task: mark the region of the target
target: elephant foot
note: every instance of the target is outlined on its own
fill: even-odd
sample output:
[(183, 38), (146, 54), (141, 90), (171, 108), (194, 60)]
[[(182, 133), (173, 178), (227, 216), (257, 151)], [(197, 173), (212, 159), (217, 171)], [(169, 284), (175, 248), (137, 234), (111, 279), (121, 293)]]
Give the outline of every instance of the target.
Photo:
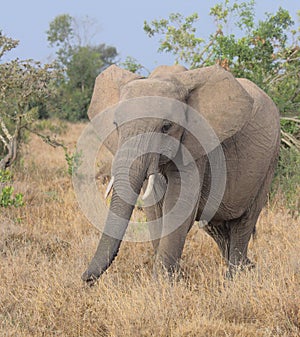
[(82, 275), (81, 278), (88, 286), (94, 286), (99, 278), (100, 277), (99, 272), (93, 272), (87, 269)]
[(183, 272), (178, 263), (176, 265), (166, 266), (161, 262), (156, 262), (153, 267), (153, 277), (157, 280), (162, 278), (163, 279), (167, 280), (172, 284), (177, 282), (181, 279), (183, 278)]
[(246, 258), (246, 260), (242, 263), (238, 265), (235, 265), (229, 262), (229, 266), (227, 271), (226, 272), (226, 279), (232, 280), (236, 275), (243, 271), (248, 270), (250, 271), (256, 267), (255, 263), (253, 263), (250, 259)]

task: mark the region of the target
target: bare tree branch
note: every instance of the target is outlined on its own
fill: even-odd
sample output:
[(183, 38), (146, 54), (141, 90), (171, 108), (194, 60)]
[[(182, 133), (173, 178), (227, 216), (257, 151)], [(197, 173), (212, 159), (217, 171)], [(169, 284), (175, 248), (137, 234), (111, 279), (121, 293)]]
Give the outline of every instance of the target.
[(298, 149), (296, 150), (300, 151), (300, 141), (295, 138), (295, 137), (288, 133), (282, 130), (281, 131), (281, 136), (282, 134), (281, 141), (285, 144), (289, 146), (287, 147)]
[(300, 124), (300, 119), (296, 117), (280, 117), (281, 120), (293, 121), (294, 122)]
[(63, 147), (61, 148), (66, 149), (66, 147), (63, 143), (59, 142), (58, 141), (54, 139), (49, 136), (44, 135), (36, 131), (31, 129), (26, 126), (25, 128), (30, 132), (36, 135), (42, 139), (45, 143), (55, 148), (59, 147)]

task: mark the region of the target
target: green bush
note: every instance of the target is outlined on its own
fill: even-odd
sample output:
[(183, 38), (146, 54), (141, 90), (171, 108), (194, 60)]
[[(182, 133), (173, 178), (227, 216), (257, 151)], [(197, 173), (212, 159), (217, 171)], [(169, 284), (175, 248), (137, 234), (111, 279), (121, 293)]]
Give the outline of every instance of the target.
[(284, 202), (290, 210), (300, 212), (300, 200), (299, 196), (300, 192), (300, 153), (296, 148), (281, 147), (281, 148), (279, 160), (273, 184), (272, 192), (273, 198), (276, 193), (280, 193), (284, 198)]
[(74, 175), (73, 174), (78, 168), (81, 165), (82, 161), (82, 153), (79, 152), (78, 153), (76, 149), (73, 153), (68, 152), (67, 148), (64, 148), (65, 152), (65, 159), (67, 163), (68, 169), (67, 171), (70, 176)]
[(0, 170), (0, 207), (10, 207), (8, 206), (20, 207), (24, 205), (23, 199), (23, 195), (20, 193), (14, 194), (14, 190), (13, 186), (11, 186), (13, 179), (12, 173), (8, 170)]

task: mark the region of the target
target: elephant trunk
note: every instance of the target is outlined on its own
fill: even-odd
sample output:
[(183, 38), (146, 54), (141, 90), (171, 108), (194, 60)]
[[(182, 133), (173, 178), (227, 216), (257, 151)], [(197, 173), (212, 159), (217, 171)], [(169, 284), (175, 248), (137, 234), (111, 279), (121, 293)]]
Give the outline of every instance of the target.
[[(130, 219), (138, 196), (141, 190), (144, 181), (149, 173), (149, 165), (146, 164), (151, 160), (149, 155), (144, 155), (141, 159), (141, 156), (130, 168), (130, 163), (124, 164), (123, 160), (120, 168), (116, 162), (112, 197), (109, 212), (104, 229), (95, 254), (86, 272), (83, 274), (82, 279), (87, 282), (93, 284), (106, 270), (111, 264), (118, 253), (121, 242), (127, 228)], [(129, 180), (130, 184), (128, 184), (128, 171), (129, 173)]]

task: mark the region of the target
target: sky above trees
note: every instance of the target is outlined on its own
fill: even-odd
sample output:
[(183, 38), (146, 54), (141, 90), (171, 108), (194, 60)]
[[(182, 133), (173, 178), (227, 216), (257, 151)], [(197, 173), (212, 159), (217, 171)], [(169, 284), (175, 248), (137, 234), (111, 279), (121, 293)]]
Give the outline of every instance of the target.
[[(71, 0), (60, 0), (44, 1), (28, 0), (22, 2), (6, 1), (1, 5), (0, 18), (0, 29), (6, 34), (20, 41), (20, 45), (12, 53), (7, 56), (13, 58), (18, 57), (22, 59), (31, 58), (45, 62), (55, 57), (55, 51), (48, 45), (46, 32), (49, 27), (49, 23), (59, 14), (67, 13), (75, 17), (82, 17), (86, 15), (95, 21), (97, 28), (92, 42), (97, 44), (102, 43), (115, 46), (120, 54), (120, 58), (123, 62), (128, 55), (135, 58), (150, 70), (159, 64), (169, 64), (174, 62), (174, 58), (170, 55), (157, 53), (158, 39), (149, 39), (143, 30), (144, 20), (150, 21), (156, 19), (167, 17), (170, 13), (179, 12), (184, 15), (189, 15), (195, 12), (200, 13), (199, 26), (203, 33), (208, 35), (214, 31), (214, 24), (209, 16), (209, 8), (220, 0), (207, 1), (191, 0), (184, 1), (180, 0), (152, 0), (147, 2), (138, 0), (116, 1), (109, 1), (103, 2), (96, 0), (75, 1)], [(295, 21), (297, 18), (296, 11), (300, 9), (298, 0), (279, 0), (267, 1), (257, 1), (257, 19), (263, 18), (265, 12), (274, 12), (281, 6), (289, 11)]]

